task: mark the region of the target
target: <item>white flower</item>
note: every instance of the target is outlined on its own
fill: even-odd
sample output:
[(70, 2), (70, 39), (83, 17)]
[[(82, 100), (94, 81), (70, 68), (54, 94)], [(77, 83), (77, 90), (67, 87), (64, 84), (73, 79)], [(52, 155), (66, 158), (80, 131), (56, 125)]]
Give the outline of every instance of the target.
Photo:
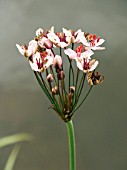
[(37, 53), (33, 55), (31, 60), (29, 60), (30, 65), (32, 69), (32, 70), (40, 72), (42, 72), (46, 69), (51, 65), (53, 64), (54, 57), (51, 51), (52, 50), (48, 50), (48, 49), (42, 53), (38, 52), (35, 52)]
[(73, 38), (71, 30), (66, 30), (68, 29), (63, 28), (63, 33), (65, 34), (66, 40), (67, 43), (70, 44), (72, 40), (72, 36)]
[(37, 41), (33, 40), (32, 39), (29, 43), (28, 48), (26, 45), (22, 46), (21, 46), (18, 44), (16, 44), (16, 46), (21, 54), (27, 57), (29, 57), (35, 54), (38, 48), (38, 44)]
[(82, 30), (80, 28), (78, 31), (74, 33), (74, 38), (75, 36), (74, 43), (80, 43), (85, 40), (84, 32), (80, 31)]
[(84, 71), (84, 73), (86, 73), (94, 70), (97, 66), (99, 62), (95, 60), (96, 59), (91, 60), (90, 56), (88, 56), (84, 51), (84, 54), (83, 52), (79, 58), (76, 58), (77, 67), (82, 71)]
[(81, 39), (81, 43), (87, 47), (88, 47), (93, 50), (102, 50), (106, 48), (104, 47), (99, 47), (100, 45), (104, 43), (105, 40), (104, 39), (100, 39), (100, 37), (97, 38), (96, 35), (93, 35), (91, 34), (86, 37), (88, 38), (83, 37), (85, 38)]
[[(63, 33), (55, 33), (54, 31), (54, 27), (50, 27), (52, 28), (50, 29), (48, 34), (47, 35), (48, 39), (52, 41), (50, 42), (53, 42), (54, 45), (58, 47), (64, 48), (70, 45), (71, 41), (70, 42), (70, 38), (66, 29), (63, 29), (64, 33), (63, 31)], [(68, 35), (66, 36), (64, 32)]]

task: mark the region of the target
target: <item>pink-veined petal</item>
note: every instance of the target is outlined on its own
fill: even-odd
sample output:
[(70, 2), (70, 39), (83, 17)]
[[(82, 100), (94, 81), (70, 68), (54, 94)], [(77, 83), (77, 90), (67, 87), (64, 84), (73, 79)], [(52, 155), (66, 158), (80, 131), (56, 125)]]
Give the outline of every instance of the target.
[(28, 49), (27, 52), (28, 57), (35, 54), (37, 50), (38, 46), (37, 41), (33, 40), (32, 39), (29, 43)]
[(81, 52), (81, 56), (85, 58), (91, 59), (91, 56), (95, 53), (90, 49), (86, 51), (82, 53)]
[(79, 57), (81, 58), (76, 58), (76, 63), (78, 68), (83, 71), (83, 57)]
[(47, 34), (48, 39), (52, 41), (53, 43), (58, 44), (60, 41), (59, 37), (58, 37), (55, 33), (51, 32)]
[(65, 50), (64, 49), (64, 53), (69, 56), (69, 57), (71, 60), (76, 58), (77, 56), (76, 52), (73, 50), (69, 48)]
[(64, 48), (70, 45), (64, 42), (59, 42), (58, 45), (59, 47)]

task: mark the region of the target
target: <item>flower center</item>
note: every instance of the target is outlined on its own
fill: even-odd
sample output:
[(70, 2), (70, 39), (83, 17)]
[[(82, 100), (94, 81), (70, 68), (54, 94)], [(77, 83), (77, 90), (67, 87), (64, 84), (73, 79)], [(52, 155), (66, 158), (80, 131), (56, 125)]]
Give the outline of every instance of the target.
[(90, 69), (90, 64), (88, 63), (90, 63), (89, 59), (85, 59), (84, 57), (83, 70), (87, 70)]
[(80, 57), (81, 53), (85, 51), (86, 51), (85, 46), (83, 46), (82, 44), (76, 48), (76, 52), (78, 57)]
[(56, 35), (59, 37), (60, 41), (60, 42), (64, 42), (67, 43), (65, 34), (64, 33), (60, 33), (56, 32)]

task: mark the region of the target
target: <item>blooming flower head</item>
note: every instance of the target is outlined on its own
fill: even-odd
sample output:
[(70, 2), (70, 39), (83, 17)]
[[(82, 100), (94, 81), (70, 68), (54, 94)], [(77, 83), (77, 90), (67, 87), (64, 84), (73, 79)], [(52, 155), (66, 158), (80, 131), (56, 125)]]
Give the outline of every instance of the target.
[(88, 56), (89, 57), (95, 53), (91, 50), (89, 49), (86, 50), (85, 45), (84, 47), (81, 43), (81, 45), (77, 47), (75, 51), (70, 48), (69, 48), (65, 50), (64, 49), (64, 53), (70, 58), (68, 59), (72, 60), (80, 57), (83, 52), (84, 52), (85, 56)]
[(91, 59), (89, 54), (89, 57), (87, 53), (89, 52), (87, 51), (88, 52), (83, 52), (79, 58), (76, 58), (77, 66), (79, 69), (85, 73), (92, 71), (96, 68), (99, 62), (94, 59)]
[(63, 32), (58, 33), (57, 31), (55, 34), (54, 29), (54, 27), (51, 27), (51, 29), (47, 35), (48, 39), (52, 41), (53, 42), (55, 46), (59, 47), (64, 48), (70, 45), (71, 41), (71, 32), (66, 30), (66, 29), (63, 28)]
[(92, 35), (93, 34), (89, 34), (85, 36), (87, 37), (83, 39), (81, 39), (82, 44), (83, 44), (87, 47), (88, 47), (93, 50), (102, 50), (106, 48), (104, 47), (100, 47), (100, 45), (104, 43), (105, 40), (100, 38), (101, 37), (97, 37), (96, 34)]
[[(72, 117), (75, 111), (80, 107), (83, 102), (79, 103), (81, 95), (85, 93), (84, 86), (85, 83), (87, 81), (90, 86), (90, 89), (95, 85), (100, 84), (104, 78), (96, 69), (99, 63), (96, 59), (92, 59), (94, 54), (93, 50), (101, 50), (105, 48), (99, 46), (105, 41), (94, 34), (86, 33), (79, 29), (76, 31), (69, 29), (63, 28), (61, 33), (55, 32), (53, 27), (49, 30), (45, 31), (41, 28), (38, 29), (34, 38), (30, 41), (28, 45), (21, 46), (17, 43), (16, 46), (21, 54), (27, 58), (32, 70), (33, 70), (37, 80), (42, 89), (50, 101), (52, 106), (51, 106), (65, 122), (69, 121)], [(85, 97), (87, 96), (90, 90), (89, 90)], [(85, 77), (88, 79), (85, 81)]]
[(38, 46), (37, 41), (33, 40), (30, 41), (28, 46), (24, 45), (25, 46), (21, 46), (18, 44), (16, 44), (16, 46), (21, 54), (27, 57), (29, 57), (35, 54), (38, 48)]
[(53, 62), (54, 58), (52, 53), (51, 50), (47, 49), (45, 51), (41, 52), (35, 52), (37, 53), (33, 55), (29, 61), (30, 65), (32, 69), (33, 70), (38, 72), (42, 72), (46, 69), (51, 65), (53, 64)]

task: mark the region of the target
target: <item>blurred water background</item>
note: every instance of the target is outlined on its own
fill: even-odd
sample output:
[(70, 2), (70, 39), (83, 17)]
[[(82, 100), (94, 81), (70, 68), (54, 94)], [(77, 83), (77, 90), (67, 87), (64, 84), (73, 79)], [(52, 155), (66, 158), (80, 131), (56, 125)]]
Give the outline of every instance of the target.
[[(25, 58), (21, 56), (15, 46), (16, 43), (28, 43), (34, 36), (37, 29), (41, 27), (48, 30), (53, 24), (59, 32), (62, 27), (76, 29), (80, 28), (85, 31), (97, 34), (106, 39), (106, 50), (101, 52), (96, 53), (100, 62), (99, 69), (105, 76), (105, 82), (99, 86), (95, 87), (85, 103), (77, 112), (74, 117), (75, 132), (76, 136), (77, 156), (77, 170), (127, 170), (127, 93), (127, 25), (127, 0), (58, 0), (24, 0), (20, 1), (16, 0), (0, 0), (0, 137), (21, 132), (27, 132), (33, 135), (35, 138), (33, 142), (23, 144), (21, 151), (16, 163), (15, 170), (65, 170), (69, 169), (67, 135), (66, 126), (57, 116), (52, 110), (48, 110), (50, 104), (45, 95), (43, 95)], [(0, 170), (2, 170), (6, 161), (9, 151), (10, 153), (11, 147), (0, 149)]]

